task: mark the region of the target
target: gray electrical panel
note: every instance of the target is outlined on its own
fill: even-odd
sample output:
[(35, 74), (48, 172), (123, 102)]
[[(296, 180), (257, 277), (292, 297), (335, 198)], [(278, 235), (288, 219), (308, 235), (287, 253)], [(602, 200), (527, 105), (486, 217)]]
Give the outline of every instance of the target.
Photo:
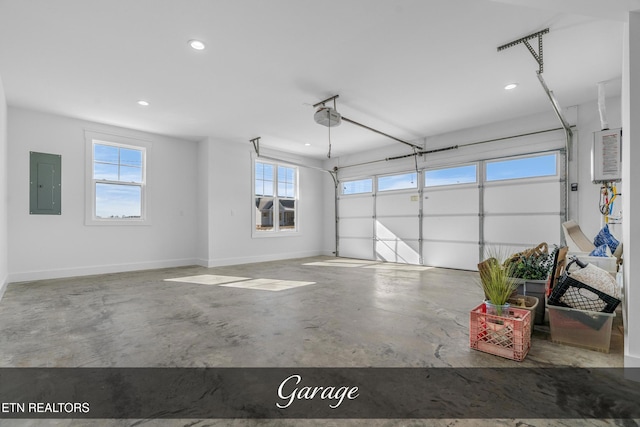
[(61, 215), (61, 156), (53, 154), (30, 152), (30, 214)]

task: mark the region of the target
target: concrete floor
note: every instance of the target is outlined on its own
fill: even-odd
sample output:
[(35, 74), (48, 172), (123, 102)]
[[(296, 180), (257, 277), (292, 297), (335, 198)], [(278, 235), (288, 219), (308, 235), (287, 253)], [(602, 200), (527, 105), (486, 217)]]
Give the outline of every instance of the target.
[[(353, 264), (351, 260), (318, 257), (207, 269), (197, 266), (9, 284), (0, 306), (0, 366), (5, 367), (515, 367), (544, 367), (562, 365), (585, 367), (623, 367), (623, 345), (620, 330), (614, 326), (610, 353), (606, 354), (553, 343), (545, 330), (534, 330), (531, 350), (525, 360), (520, 363), (468, 349), (469, 310), (482, 302), (482, 291), (476, 283), (477, 273), (464, 271), (386, 264)], [(164, 280), (206, 274), (316, 282), (310, 285), (276, 292), (170, 281)], [(149, 425), (318, 425), (310, 420), (274, 421), (197, 421), (162, 420), (142, 422)], [(480, 425), (485, 422), (438, 420), (426, 424), (421, 421), (325, 420), (321, 425)], [(556, 422), (538, 420), (524, 425), (614, 425), (604, 421)], [(96, 425), (86, 421), (51, 420), (50, 425)], [(42, 421), (34, 422), (4, 420), (0, 425), (43, 425)], [(485, 425), (515, 425), (513, 420), (494, 421)], [(118, 420), (108, 425), (134, 425), (130, 420)]]

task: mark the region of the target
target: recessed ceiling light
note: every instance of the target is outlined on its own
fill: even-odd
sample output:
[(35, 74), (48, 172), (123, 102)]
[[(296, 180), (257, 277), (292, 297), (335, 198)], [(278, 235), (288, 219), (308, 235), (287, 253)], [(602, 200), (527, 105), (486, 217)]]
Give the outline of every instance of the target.
[(143, 100), (139, 100), (138, 102), (137, 100), (138, 105), (142, 106), (146, 106), (145, 107), (150, 105), (148, 101)]
[(306, 143), (303, 145), (307, 146), (311, 146), (311, 144), (310, 143)]
[(507, 84), (504, 88), (506, 90), (511, 90), (515, 89), (518, 85), (517, 83), (509, 83), (511, 84)]
[(198, 50), (204, 50), (206, 46), (205, 46), (204, 42), (197, 40), (194, 39), (189, 41), (189, 44), (193, 49)]

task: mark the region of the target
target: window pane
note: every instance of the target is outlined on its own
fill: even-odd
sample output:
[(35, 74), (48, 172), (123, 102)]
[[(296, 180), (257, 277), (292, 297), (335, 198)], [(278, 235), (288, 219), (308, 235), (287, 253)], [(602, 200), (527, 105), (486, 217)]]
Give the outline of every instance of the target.
[(274, 217), (273, 219), (274, 205), (273, 207), (274, 199), (272, 198), (264, 198), (256, 197), (255, 200), (256, 211), (255, 212), (256, 218), (255, 222), (257, 231), (269, 231), (273, 230), (274, 226)]
[(282, 166), (278, 166), (278, 197), (284, 197), (293, 198), (295, 191), (294, 178), (295, 174), (295, 170), (292, 168)]
[(96, 217), (101, 218), (112, 218), (116, 219), (127, 218), (141, 218), (141, 187), (136, 186), (112, 184), (96, 183)]
[(120, 177), (119, 181), (125, 182), (129, 182), (142, 183), (142, 170), (140, 167), (122, 166), (120, 168)]
[(107, 180), (118, 181), (118, 165), (99, 163), (94, 163), (94, 179), (103, 180)]
[(264, 195), (273, 196), (274, 194), (274, 185), (272, 181), (264, 181)]
[(120, 164), (125, 165), (141, 167), (142, 165), (142, 151), (132, 149), (120, 148)]
[(417, 188), (417, 176), (415, 172), (405, 174), (388, 176), (378, 177), (378, 191), (385, 191), (403, 189)]
[(264, 195), (263, 185), (263, 181), (258, 179), (256, 179), (254, 184), (255, 188), (255, 195)]
[(467, 183), (473, 183), (477, 182), (476, 173), (476, 165), (465, 166), (441, 169), (426, 171), (425, 174), (425, 187), (447, 185), (451, 185)]
[(371, 193), (373, 189), (372, 186), (373, 179), (361, 179), (363, 180), (347, 181), (342, 184), (342, 193), (346, 195), (350, 194)]
[(274, 166), (266, 163), (256, 162), (255, 167), (255, 196), (263, 196), (261, 195), (269, 196), (274, 196), (274, 186), (273, 182), (274, 174)]
[(279, 205), (279, 222), (280, 230), (291, 230), (295, 229), (295, 200), (280, 200)]
[(118, 162), (118, 148), (113, 146), (104, 145), (98, 144), (94, 144), (94, 160), (98, 162), (103, 162), (117, 164)]
[(278, 181), (281, 182), (285, 182), (286, 180), (286, 168), (281, 166), (279, 166), (278, 169)]
[(556, 154), (539, 156), (492, 162), (487, 163), (486, 173), (487, 181), (491, 181), (511, 179), (547, 176), (553, 176), (557, 174), (556, 167)]
[(273, 181), (274, 177), (274, 166), (270, 164), (264, 164), (263, 171), (263, 179), (266, 180)]

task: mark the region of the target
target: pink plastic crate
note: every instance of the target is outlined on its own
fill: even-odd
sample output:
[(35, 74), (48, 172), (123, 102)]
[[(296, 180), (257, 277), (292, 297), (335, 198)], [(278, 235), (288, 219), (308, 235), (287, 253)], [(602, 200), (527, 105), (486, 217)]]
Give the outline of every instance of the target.
[(517, 361), (523, 361), (531, 346), (531, 315), (528, 309), (509, 308), (509, 316), (499, 316), (487, 314), (484, 303), (470, 311), (470, 348)]

